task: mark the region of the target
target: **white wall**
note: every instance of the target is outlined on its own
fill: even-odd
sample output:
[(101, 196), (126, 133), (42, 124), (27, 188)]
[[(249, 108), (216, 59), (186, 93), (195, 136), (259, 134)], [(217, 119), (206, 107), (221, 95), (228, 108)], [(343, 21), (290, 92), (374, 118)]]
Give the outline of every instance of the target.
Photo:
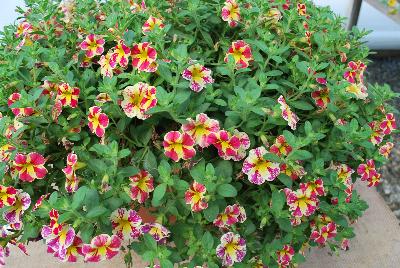
[(15, 12), (16, 5), (17, 6), (24, 6), (24, 1), (22, 0), (0, 0), (0, 7), (1, 5), (0, 12), (0, 30), (2, 30), (5, 25), (12, 24), (19, 14)]

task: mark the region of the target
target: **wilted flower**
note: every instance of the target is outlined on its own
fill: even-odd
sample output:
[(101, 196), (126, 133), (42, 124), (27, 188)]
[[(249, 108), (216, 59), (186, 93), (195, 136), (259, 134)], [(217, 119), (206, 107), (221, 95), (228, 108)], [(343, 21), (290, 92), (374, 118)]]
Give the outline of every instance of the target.
[(59, 85), (57, 96), (57, 99), (60, 100), (62, 105), (65, 106), (69, 106), (72, 108), (76, 108), (78, 104), (78, 100), (80, 92), (80, 89), (76, 87), (72, 87), (67, 83), (63, 83)]
[(221, 13), (223, 21), (224, 21), (228, 22), (230, 27), (235, 27), (238, 23), (240, 20), (240, 8), (236, 0), (226, 0), (223, 8)]
[(7, 162), (9, 161), (13, 151), (17, 150), (16, 149), (15, 147), (9, 144), (6, 144), (0, 147), (0, 162), (8, 163)]
[(379, 149), (379, 154), (385, 157), (386, 158), (388, 158), (390, 153), (394, 146), (395, 145), (391, 142), (387, 142), (386, 144), (382, 145)]
[(242, 171), (247, 175), (250, 182), (259, 185), (263, 184), (266, 180), (268, 181), (272, 181), (278, 176), (280, 172), (280, 168), (278, 163), (275, 163), (265, 159), (263, 156), (268, 153), (265, 147), (259, 147), (249, 151), (249, 155), (244, 161)]
[(313, 214), (317, 208), (318, 204), (318, 200), (316, 196), (311, 194), (310, 192), (303, 188), (301, 188), (295, 191), (290, 190), (292, 189), (285, 188), (284, 191), (286, 196), (287, 202), (288, 207), (289, 205), (289, 210), (292, 211), (292, 216), (295, 217), (309, 216)]
[(317, 90), (311, 93), (311, 96), (314, 100), (317, 106), (322, 109), (325, 109), (330, 102), (329, 92), (331, 91), (327, 87), (319, 90)]
[(11, 107), (15, 102), (20, 101), (21, 97), (21, 94), (19, 93), (12, 93), (9, 97), (7, 103), (14, 115), (18, 117), (21, 116), (29, 116), (33, 114), (34, 112), (33, 108), (32, 107), (20, 108), (15, 107), (11, 108)]
[(190, 159), (195, 156), (196, 152), (193, 147), (195, 143), (194, 139), (190, 135), (186, 133), (182, 133), (178, 131), (169, 131), (164, 137), (163, 145), (166, 156), (170, 158), (177, 163), (181, 159), (186, 160)]
[(90, 58), (94, 57), (94, 56), (103, 54), (105, 41), (104, 39), (94, 34), (89, 34), (84, 41), (80, 44), (80, 48), (85, 51), (86, 51), (86, 56)]
[(246, 68), (249, 66), (249, 62), (253, 59), (252, 52), (250, 47), (246, 42), (242, 40), (237, 40), (239, 41), (232, 42), (232, 44), (227, 53), (225, 58), (225, 62), (228, 62), (228, 56), (232, 56), (235, 62), (236, 66), (237, 69)]
[(141, 71), (148, 71), (148, 69), (153, 62), (156, 61), (157, 56), (157, 52), (154, 48), (150, 46), (150, 43), (146, 42), (143, 43), (135, 44), (132, 49), (131, 51), (132, 61), (133, 67)]
[(43, 83), (43, 85), (41, 86), (43, 89), (43, 90), (42, 94), (46, 95), (50, 95), (52, 97), (56, 94), (57, 94), (58, 89), (59, 85), (56, 83), (51, 82), (47, 80), (46, 79)]
[(150, 173), (142, 169), (139, 173), (133, 176), (129, 177), (131, 181), (131, 185), (130, 196), (132, 200), (136, 200), (140, 203), (144, 203), (148, 198), (149, 197), (149, 193), (153, 191), (154, 190), (153, 181), (154, 180)]
[(185, 200), (186, 204), (190, 205), (193, 212), (198, 212), (207, 208), (208, 204), (205, 198), (206, 188), (203, 184), (194, 181), (190, 187), (185, 193)]
[(98, 106), (94, 106), (89, 108), (88, 123), (89, 129), (90, 129), (92, 133), (96, 134), (96, 136), (100, 137), (100, 138), (104, 136), (105, 132), (105, 128), (107, 128), (109, 124), (109, 120), (108, 116), (104, 113), (100, 112), (103, 110)]
[(196, 92), (200, 92), (207, 84), (210, 84), (214, 82), (214, 81), (211, 75), (211, 70), (207, 68), (200, 64), (197, 63), (190, 66), (186, 69), (184, 70), (182, 74), (183, 78), (189, 81), (190, 81), (190, 86), (192, 90)]
[(113, 71), (116, 67), (117, 62), (115, 58), (117, 57), (116, 54), (107, 53), (106, 55), (102, 55), (99, 61), (98, 62), (100, 65), (100, 70), (103, 77), (107, 77), (112, 78), (113, 76)]
[(295, 253), (294, 249), (292, 246), (288, 245), (284, 245), (282, 249), (276, 252), (277, 256), (277, 263), (278, 263), (280, 267), (288, 267)]
[(287, 143), (285, 138), (283, 135), (279, 135), (275, 140), (275, 142), (270, 148), (270, 152), (275, 154), (279, 156), (283, 155), (287, 156), (292, 150), (292, 147)]
[(115, 68), (117, 63), (123, 68), (127, 67), (131, 51), (131, 49), (127, 46), (125, 44), (123, 40), (119, 40), (117, 45), (115, 47), (110, 58), (110, 64), (112, 67), (113, 70)]
[(8, 223), (13, 224), (22, 222), (22, 216), (24, 212), (24, 211), (28, 209), (31, 203), (31, 199), (29, 194), (24, 192), (21, 190), (17, 190), (16, 194), (15, 195), (15, 200), (12, 205), (6, 208), (3, 213), (3, 217)]
[(225, 209), (223, 213), (218, 214), (216, 218), (213, 222), (214, 225), (220, 228), (223, 228), (228, 227), (238, 222), (243, 223), (246, 219), (247, 218), (246, 213), (244, 208), (238, 204), (233, 204), (235, 205), (228, 205)]
[(85, 262), (97, 262), (102, 261), (106, 259), (111, 259), (118, 254), (121, 246), (121, 240), (116, 235), (112, 235), (111, 237), (107, 234), (101, 234), (96, 236), (92, 239), (90, 244), (84, 244), (82, 248), (82, 253), (84, 254), (84, 258)]
[(147, 111), (157, 105), (156, 88), (145, 83), (139, 82), (133, 86), (129, 86), (124, 89), (123, 94), (124, 99), (121, 103), (121, 107), (122, 107), (126, 115), (131, 118), (136, 117), (143, 120), (148, 118), (151, 116), (146, 114)]
[(282, 18), (282, 14), (278, 8), (270, 8), (267, 13), (267, 18), (270, 20), (274, 23), (276, 23)]
[(142, 227), (141, 229), (142, 233), (147, 233), (153, 237), (159, 244), (165, 244), (168, 237), (169, 237), (170, 233), (170, 231), (162, 225), (158, 223), (145, 223)]
[(109, 94), (107, 93), (99, 93), (96, 97), (96, 101), (99, 103), (104, 104), (104, 103), (112, 101), (112, 100)]
[(150, 16), (147, 20), (142, 27), (142, 30), (143, 34), (147, 34), (147, 33), (152, 31), (154, 30), (156, 26), (160, 29), (163, 29), (165, 26), (162, 21), (161, 19), (156, 18), (152, 16)]
[(246, 254), (246, 244), (244, 239), (240, 237), (241, 236), (232, 232), (228, 232), (222, 236), (220, 240), (222, 242), (217, 246), (216, 251), (217, 257), (221, 259), (223, 266), (232, 266), (236, 262), (241, 262), (244, 258)]
[(141, 233), (141, 228), (142, 218), (138, 215), (136, 211), (132, 210), (128, 210), (124, 208), (119, 208), (112, 213), (110, 217), (111, 222), (113, 230), (113, 234), (117, 235), (120, 239), (124, 240), (135, 239), (139, 237)]
[(280, 104), (281, 114), (283, 118), (287, 121), (292, 130), (294, 130), (296, 129), (296, 125), (299, 120), (299, 119), (295, 113), (294, 114), (288, 105), (287, 105), (285, 100), (283, 96), (281, 94), (280, 97), (278, 99), (278, 103)]
[(32, 182), (36, 179), (43, 179), (47, 173), (47, 169), (44, 166), (45, 160), (43, 156), (36, 152), (32, 152), (27, 155), (19, 153), (15, 155), (14, 163), (14, 167), (19, 174), (20, 180), (28, 182)]
[(350, 84), (350, 85), (346, 87), (346, 92), (354, 94), (357, 99), (365, 100), (368, 96), (367, 89), (365, 85), (361, 83), (357, 84)]
[(189, 118), (187, 120), (188, 123), (182, 125), (182, 131), (190, 135), (201, 148), (208, 147), (210, 144), (208, 139), (211, 133), (215, 133), (219, 131), (220, 127), (219, 128), (219, 123), (217, 120), (211, 119), (204, 113), (201, 113), (196, 116), (196, 120)]

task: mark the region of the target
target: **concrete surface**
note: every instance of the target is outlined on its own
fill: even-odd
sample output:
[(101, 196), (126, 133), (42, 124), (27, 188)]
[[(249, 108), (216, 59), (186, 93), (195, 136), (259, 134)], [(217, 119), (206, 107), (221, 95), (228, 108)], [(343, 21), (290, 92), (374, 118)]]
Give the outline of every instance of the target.
[[(331, 255), (327, 249), (313, 249), (308, 255), (306, 263), (300, 266), (300, 268), (394, 268), (400, 267), (400, 229), (399, 222), (387, 206), (381, 196), (373, 189), (367, 188), (363, 182), (357, 188), (362, 196), (368, 203), (370, 207), (365, 214), (355, 225), (355, 232), (357, 236), (350, 241), (350, 251), (340, 251), (340, 256)], [(30, 268), (52, 268), (56, 267), (65, 268), (88, 268), (92, 267), (101, 268), (124, 268), (122, 253), (116, 257), (110, 262), (105, 261), (98, 264), (76, 264), (60, 263), (50, 255), (46, 253), (46, 248), (41, 242), (29, 244), (28, 249), (30, 256), (24, 256), (18, 249), (13, 248), (11, 252), (11, 256), (6, 259), (6, 267), (13, 268), (29, 267)], [(143, 268), (146, 266), (135, 256), (133, 263), (135, 268)]]

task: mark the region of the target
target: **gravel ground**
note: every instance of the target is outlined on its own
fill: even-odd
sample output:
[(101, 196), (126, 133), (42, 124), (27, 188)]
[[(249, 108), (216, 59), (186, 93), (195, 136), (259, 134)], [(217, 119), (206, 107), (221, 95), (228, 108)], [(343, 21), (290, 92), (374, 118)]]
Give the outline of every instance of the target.
[[(400, 142), (400, 136), (398, 133), (394, 139), (395, 146), (391, 153), (389, 162), (382, 168), (382, 175), (383, 181), (377, 188), (378, 192), (383, 196), (385, 200), (396, 216), (400, 219)], [(374, 83), (376, 82), (381, 84), (385, 83), (389, 84), (394, 91), (400, 92), (400, 57), (383, 57), (381, 58), (372, 58), (373, 63), (369, 64), (367, 70), (367, 78), (369, 83)], [(400, 111), (400, 98), (396, 98), (393, 102)], [(399, 119), (397, 116), (397, 124), (399, 127)]]

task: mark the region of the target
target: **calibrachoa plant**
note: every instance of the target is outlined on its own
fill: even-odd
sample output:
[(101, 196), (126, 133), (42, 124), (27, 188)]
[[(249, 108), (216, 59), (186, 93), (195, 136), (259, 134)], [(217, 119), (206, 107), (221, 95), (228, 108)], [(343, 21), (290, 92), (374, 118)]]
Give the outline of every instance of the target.
[(25, 245), (30, 241), (44, 240), (48, 254), (64, 262), (100, 262), (124, 253), (127, 265), (132, 264), (132, 252), (138, 254), (151, 267), (292, 267), (304, 260), (304, 252), (311, 246), (347, 249), (354, 232), (351, 226), (367, 207), (354, 187), (357, 179), (371, 187), (380, 183), (380, 169), (394, 145), (390, 137), (396, 130), (395, 109), (386, 102), (397, 96), (387, 86), (369, 85), (366, 80), (369, 50), (360, 41), (366, 33), (357, 29), (347, 32), (342, 29), (342, 21), (327, 8), (315, 7), (311, 1), (266, 0), (216, 0), (162, 1), (30, 0), (15, 25), (6, 26), (1, 38), (0, 53), (0, 245), (0, 266), (4, 264), (12, 244), (26, 252)]

